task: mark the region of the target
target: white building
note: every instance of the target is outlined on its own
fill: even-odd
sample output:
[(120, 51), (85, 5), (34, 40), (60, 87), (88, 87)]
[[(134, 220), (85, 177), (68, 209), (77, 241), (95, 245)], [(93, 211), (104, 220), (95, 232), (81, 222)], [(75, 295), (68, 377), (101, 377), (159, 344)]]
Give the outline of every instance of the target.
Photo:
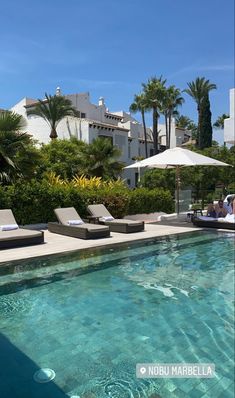
[(234, 88), (230, 90), (230, 116), (229, 118), (224, 120), (224, 142), (226, 143), (233, 144), (234, 146), (235, 142), (235, 98), (235, 88)]
[[(97, 105), (91, 103), (89, 93), (82, 93), (66, 95), (65, 97), (71, 100), (74, 106), (80, 114), (80, 117), (67, 117), (58, 124), (57, 130), (58, 138), (63, 139), (71, 136), (75, 136), (80, 140), (90, 143), (97, 137), (109, 137), (114, 145), (118, 146), (122, 152), (120, 160), (128, 165), (133, 163), (133, 159), (140, 157), (145, 157), (145, 152), (144, 129), (141, 123), (136, 120), (128, 113), (123, 111), (119, 112), (111, 112), (107, 109), (103, 98), (101, 97)], [(24, 117), (27, 121), (27, 126), (25, 130), (41, 143), (48, 143), (50, 140), (50, 127), (43, 118), (33, 115), (28, 115), (27, 110), (33, 108), (38, 100), (27, 98), (23, 98), (20, 102), (15, 105), (11, 109)], [(176, 129), (174, 119), (172, 123), (171, 142), (171, 147), (179, 146), (190, 137), (183, 129)], [(124, 170), (124, 176), (131, 187), (135, 186), (139, 175), (131, 170)], [(159, 143), (161, 150), (165, 149), (166, 142), (165, 125), (159, 124)], [(147, 135), (148, 157), (154, 154), (153, 149), (152, 130), (147, 127)], [(59, 87), (57, 88), (56, 94), (61, 95)]]

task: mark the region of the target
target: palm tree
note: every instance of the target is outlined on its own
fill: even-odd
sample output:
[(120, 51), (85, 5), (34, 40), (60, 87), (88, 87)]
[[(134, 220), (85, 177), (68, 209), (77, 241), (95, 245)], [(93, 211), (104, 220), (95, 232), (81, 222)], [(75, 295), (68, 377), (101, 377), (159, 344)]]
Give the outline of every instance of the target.
[(36, 104), (34, 108), (27, 111), (28, 115), (36, 115), (41, 117), (47, 122), (51, 129), (50, 138), (55, 139), (58, 137), (56, 129), (59, 122), (67, 116), (75, 116), (75, 117), (79, 115), (78, 111), (73, 106), (71, 101), (63, 96), (57, 95), (52, 96), (45, 93), (45, 100), (38, 99), (38, 103)]
[(230, 117), (229, 116), (228, 114), (222, 114), (222, 115), (218, 117), (216, 121), (213, 125), (215, 128), (223, 130), (224, 128), (224, 120)]
[(165, 89), (162, 104), (162, 113), (163, 113), (165, 117), (166, 131), (166, 147), (170, 149), (171, 132), (171, 128), (172, 118), (173, 116), (178, 114), (177, 108), (183, 104), (184, 103), (184, 99), (181, 95), (181, 91), (173, 85)]
[(153, 110), (153, 132), (154, 148), (154, 152), (156, 155), (159, 151), (158, 140), (158, 121), (160, 114), (160, 110), (162, 106), (162, 102), (164, 95), (165, 86), (166, 80), (163, 80), (161, 75), (160, 78), (154, 77), (150, 78), (147, 83), (147, 84), (144, 83), (142, 84), (147, 103), (149, 108)]
[(201, 105), (203, 100), (206, 95), (210, 95), (209, 94), (210, 91), (217, 88), (215, 84), (212, 83), (204, 77), (200, 78), (201, 77), (197, 77), (194, 81), (187, 83), (188, 87), (188, 88), (183, 91), (185, 92), (193, 98), (197, 104), (198, 118), (198, 133), (197, 142), (200, 148), (200, 144), (201, 136), (200, 138), (201, 130)]
[(176, 126), (179, 128), (185, 129), (189, 129), (189, 127), (193, 122), (189, 117), (182, 115), (177, 115), (175, 118)]
[(5, 111), (0, 113), (0, 181), (10, 181), (10, 176), (13, 171), (17, 172), (17, 167), (15, 161), (15, 157), (18, 150), (24, 147), (24, 145), (29, 143), (29, 135), (20, 131), (24, 129), (26, 125), (25, 119), (20, 115), (14, 112), (9, 111)]
[(141, 113), (143, 126), (144, 130), (145, 149), (145, 155), (146, 159), (148, 157), (147, 140), (147, 133), (145, 119), (145, 111), (147, 111), (149, 110), (148, 105), (146, 99), (146, 95), (145, 97), (144, 93), (140, 93), (142, 94), (136, 95), (134, 97), (134, 101), (130, 106), (129, 110), (134, 113), (139, 112)]
[(105, 179), (113, 178), (116, 179), (121, 173), (124, 164), (118, 160), (121, 154), (121, 150), (117, 147), (112, 145), (112, 141), (108, 138), (99, 137), (90, 144), (86, 144), (81, 153), (80, 152), (81, 168), (81, 172), (86, 175), (90, 177), (101, 177)]
[[(213, 125), (213, 127), (215, 127), (217, 129), (224, 130), (224, 120), (230, 117), (229, 116), (228, 114), (222, 114), (220, 117), (219, 115), (216, 121)], [(224, 147), (226, 147), (226, 142), (224, 142)]]
[(182, 115), (177, 115), (175, 119), (176, 123), (176, 127), (186, 129), (190, 131), (191, 131), (191, 136), (193, 140), (195, 140), (197, 136), (197, 126), (189, 117)]

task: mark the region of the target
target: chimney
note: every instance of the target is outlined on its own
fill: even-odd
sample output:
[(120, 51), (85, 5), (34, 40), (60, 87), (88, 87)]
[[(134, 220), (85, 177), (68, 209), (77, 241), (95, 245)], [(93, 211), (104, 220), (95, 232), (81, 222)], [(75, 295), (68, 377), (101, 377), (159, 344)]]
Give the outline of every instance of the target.
[(105, 105), (104, 98), (102, 97), (100, 97), (98, 103), (99, 106), (104, 106)]
[(54, 95), (59, 96), (61, 95), (61, 91), (60, 87), (57, 87), (56, 90), (56, 94)]

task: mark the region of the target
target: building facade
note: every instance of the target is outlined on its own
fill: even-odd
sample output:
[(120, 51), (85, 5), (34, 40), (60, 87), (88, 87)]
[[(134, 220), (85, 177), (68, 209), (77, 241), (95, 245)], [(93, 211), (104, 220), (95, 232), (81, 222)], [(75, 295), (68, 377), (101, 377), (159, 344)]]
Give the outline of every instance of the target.
[(224, 120), (224, 142), (227, 143), (234, 145), (235, 145), (235, 88), (234, 88), (230, 90), (230, 117)]
[[(70, 100), (78, 112), (80, 117), (67, 117), (58, 124), (57, 130), (58, 138), (63, 139), (67, 139), (72, 136), (76, 137), (80, 140), (90, 143), (97, 137), (107, 137), (121, 150), (122, 154), (120, 160), (127, 165), (131, 164), (134, 160), (145, 156), (145, 149), (144, 130), (143, 125), (139, 122), (129, 113), (123, 111), (119, 112), (109, 112), (102, 97), (99, 100), (97, 105), (91, 103), (89, 93), (84, 93), (65, 95), (66, 98)], [(15, 105), (11, 109), (24, 117), (27, 121), (27, 126), (25, 130), (35, 138), (40, 143), (48, 143), (50, 140), (50, 127), (44, 119), (35, 115), (28, 115), (27, 111), (33, 108), (37, 102), (35, 99), (23, 98), (20, 102)], [(172, 124), (171, 143), (171, 147), (179, 146), (187, 140), (190, 134), (181, 129), (177, 129), (173, 120)], [(130, 169), (124, 171), (123, 176), (132, 188), (136, 185), (138, 178), (138, 173)], [(159, 123), (159, 143), (161, 151), (165, 149), (166, 143), (165, 125)], [(152, 129), (147, 127), (147, 137), (148, 157), (154, 154), (153, 150)], [(59, 87), (55, 94), (61, 95)]]

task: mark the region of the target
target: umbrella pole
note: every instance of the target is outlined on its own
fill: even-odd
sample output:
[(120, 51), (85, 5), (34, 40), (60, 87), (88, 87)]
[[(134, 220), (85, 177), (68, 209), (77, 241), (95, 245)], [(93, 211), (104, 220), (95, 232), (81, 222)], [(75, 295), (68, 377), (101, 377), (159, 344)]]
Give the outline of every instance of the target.
[(179, 216), (179, 192), (180, 176), (180, 170), (179, 166), (176, 166), (176, 200), (177, 212), (177, 216)]

